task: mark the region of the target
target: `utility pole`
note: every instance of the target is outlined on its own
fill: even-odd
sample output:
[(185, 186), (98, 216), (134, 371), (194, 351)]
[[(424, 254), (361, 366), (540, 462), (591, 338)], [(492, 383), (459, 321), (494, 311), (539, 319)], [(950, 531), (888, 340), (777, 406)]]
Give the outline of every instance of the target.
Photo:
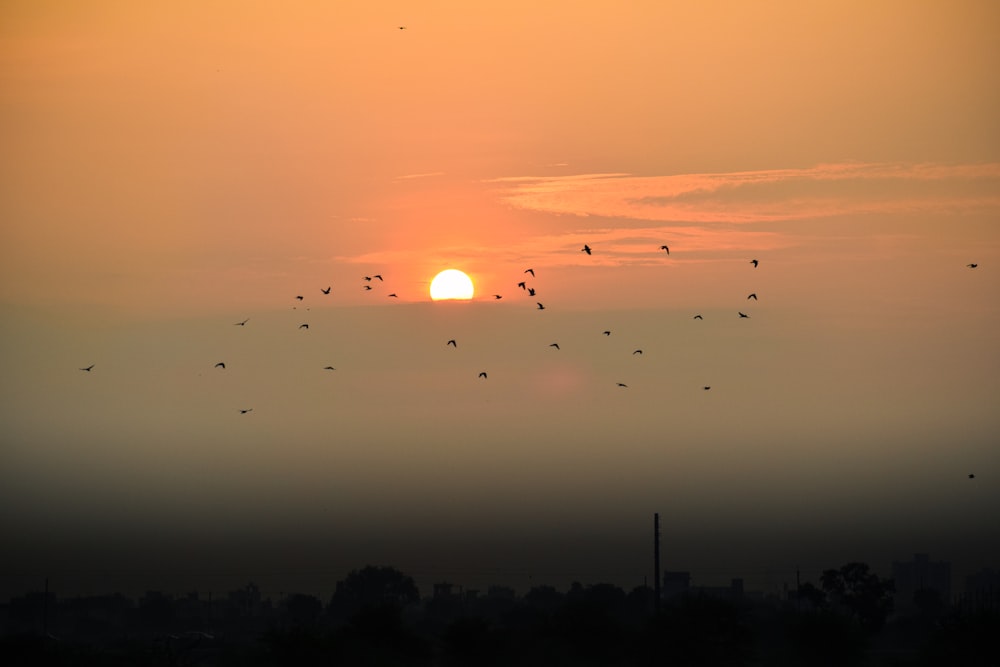
[(661, 594), (660, 559), (660, 543), (659, 514), (654, 512), (654, 611), (658, 614), (660, 610)]

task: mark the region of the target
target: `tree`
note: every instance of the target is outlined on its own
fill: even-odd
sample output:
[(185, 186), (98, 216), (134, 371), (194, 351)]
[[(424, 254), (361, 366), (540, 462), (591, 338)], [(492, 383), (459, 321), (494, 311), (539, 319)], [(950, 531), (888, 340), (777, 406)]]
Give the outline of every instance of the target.
[(390, 567), (369, 565), (362, 569), (351, 571), (345, 579), (337, 583), (336, 590), (331, 601), (331, 607), (349, 612), (363, 609), (390, 606), (401, 608), (420, 601), (419, 591), (413, 579), (394, 568)]
[(873, 632), (881, 629), (893, 607), (894, 582), (889, 579), (884, 579), (871, 572), (867, 563), (851, 562), (838, 569), (828, 569), (821, 574), (821, 584), (831, 602), (847, 611), (865, 630)]

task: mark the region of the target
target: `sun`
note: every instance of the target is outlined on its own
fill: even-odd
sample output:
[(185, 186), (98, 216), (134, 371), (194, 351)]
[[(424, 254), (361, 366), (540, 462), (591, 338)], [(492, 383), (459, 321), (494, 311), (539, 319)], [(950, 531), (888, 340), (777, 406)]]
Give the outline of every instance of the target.
[(474, 294), (474, 284), (467, 274), (459, 270), (453, 269), (448, 269), (436, 274), (430, 285), (430, 295), (433, 300), (459, 299), (464, 300), (472, 299)]

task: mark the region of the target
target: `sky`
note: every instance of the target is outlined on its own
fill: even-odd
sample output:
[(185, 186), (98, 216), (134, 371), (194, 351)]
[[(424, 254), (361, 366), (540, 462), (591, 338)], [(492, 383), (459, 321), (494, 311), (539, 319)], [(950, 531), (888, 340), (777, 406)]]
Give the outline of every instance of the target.
[[(328, 595), (347, 571), (372, 563), (396, 566), (426, 586), (442, 580), (474, 587), (609, 582), (628, 588), (652, 580), (652, 516), (660, 513), (663, 569), (690, 571), (696, 584), (743, 576), (749, 588), (771, 590), (855, 559), (884, 574), (919, 551), (953, 563), (953, 577), (1000, 564), (994, 509), (1000, 501), (1000, 90), (1000, 9), (994, 2), (607, 2), (186, 2), (171, 3), (11, 1), (0, 6), (0, 535), (0, 598), (40, 587), (47, 576), (58, 591), (225, 589), (255, 580), (265, 592), (295, 589)], [(448, 267), (467, 272), (476, 287), (471, 301), (431, 301), (429, 282)]]

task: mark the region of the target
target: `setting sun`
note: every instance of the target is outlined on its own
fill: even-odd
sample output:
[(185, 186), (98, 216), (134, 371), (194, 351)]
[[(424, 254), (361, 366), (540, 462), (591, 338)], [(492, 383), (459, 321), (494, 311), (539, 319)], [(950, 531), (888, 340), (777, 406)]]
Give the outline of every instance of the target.
[(430, 295), (433, 300), (460, 299), (472, 299), (474, 292), (473, 282), (465, 272), (454, 269), (447, 269), (437, 274), (430, 284)]

